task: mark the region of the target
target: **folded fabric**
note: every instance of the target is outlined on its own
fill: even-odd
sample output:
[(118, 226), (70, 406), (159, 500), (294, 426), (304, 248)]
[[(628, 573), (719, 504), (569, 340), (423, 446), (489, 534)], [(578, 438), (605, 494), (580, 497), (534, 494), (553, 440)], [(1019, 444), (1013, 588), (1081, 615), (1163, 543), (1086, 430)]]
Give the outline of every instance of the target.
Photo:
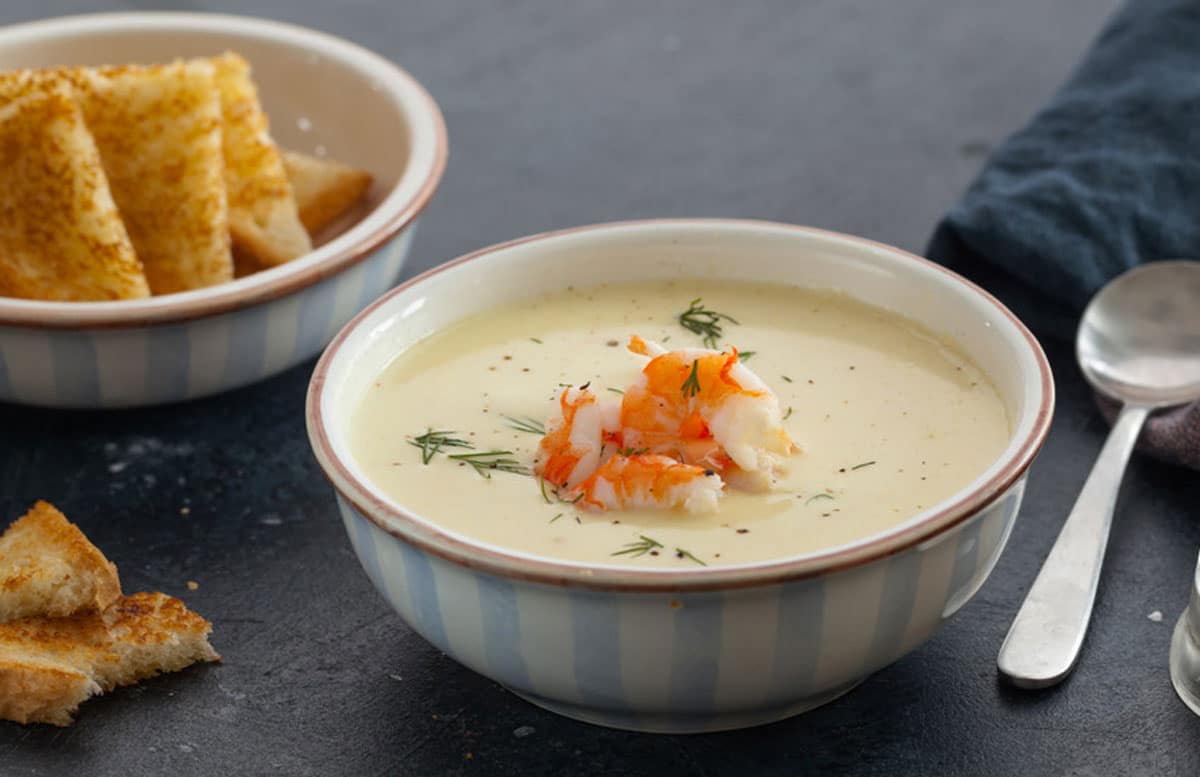
[[(1169, 409), (1152, 415), (1147, 421), (1138, 443), (1138, 450), (1157, 459), (1200, 471), (1200, 402), (1194, 402), (1186, 406)], [(1111, 425), (1120, 409), (1120, 404), (1104, 397), (1097, 397), (1097, 402), (1103, 414)]]
[[(1200, 258), (1200, 3), (1195, 0), (1129, 0), (1110, 21), (1068, 82), (1033, 120), (996, 149), (959, 204), (948, 213), (932, 237), (926, 255), (994, 291), (1042, 337), (1072, 338), (1086, 302), (1109, 280), (1140, 263), (1170, 258)], [(1167, 460), (1200, 469), (1200, 406), (1150, 419), (1140, 444), (1144, 450)]]

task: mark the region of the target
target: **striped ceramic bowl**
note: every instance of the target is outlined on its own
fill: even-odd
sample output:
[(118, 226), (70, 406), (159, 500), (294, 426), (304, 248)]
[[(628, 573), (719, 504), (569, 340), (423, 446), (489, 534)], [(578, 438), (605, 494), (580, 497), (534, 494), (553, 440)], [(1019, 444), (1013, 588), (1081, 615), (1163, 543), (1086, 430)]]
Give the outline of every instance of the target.
[(350, 318), (397, 281), (409, 247), (417, 217), (434, 193), (445, 165), (447, 144), (442, 115), (431, 97), (411, 76), (384, 59), (352, 43), (317, 32), (275, 22), (230, 16), (174, 13), (128, 13), (71, 17), (0, 28), (0, 69), (61, 65), (164, 61), (236, 50), (251, 62), (276, 141), (285, 147), (329, 157), (372, 171), (375, 181), (360, 220), (346, 231), (286, 265), (212, 288), (134, 301), (83, 303), (54, 303), (0, 298), (0, 400), (54, 407), (95, 408), (147, 405), (205, 396), (264, 379), (314, 356)]
[[(312, 447), (337, 493), (340, 514), (361, 564), (379, 591), (411, 626), (442, 651), (540, 705), (575, 718), (616, 727), (659, 732), (702, 732), (755, 725), (796, 714), (834, 698), (921, 644), (970, 599), (994, 567), (1014, 524), (1029, 467), (1047, 432), (1053, 407), (1053, 382), (1043, 352), (1025, 327), (987, 293), (936, 265), (893, 248), (840, 234), (764, 222), (683, 220), (600, 225), (524, 239), (480, 251), (411, 280), (372, 305), (336, 337), (318, 364), (308, 395), (307, 419)], [(1011, 440), (1002, 455), (961, 492), (883, 533), (815, 553), (742, 566), (672, 570), (587, 566), (512, 552), (445, 530), (387, 497), (364, 475), (346, 441), (347, 419), (367, 386), (390, 359), (415, 341), (472, 313), (574, 284), (682, 277), (758, 280), (846, 291), (867, 302), (892, 309), (954, 339), (993, 377), (1013, 421)]]

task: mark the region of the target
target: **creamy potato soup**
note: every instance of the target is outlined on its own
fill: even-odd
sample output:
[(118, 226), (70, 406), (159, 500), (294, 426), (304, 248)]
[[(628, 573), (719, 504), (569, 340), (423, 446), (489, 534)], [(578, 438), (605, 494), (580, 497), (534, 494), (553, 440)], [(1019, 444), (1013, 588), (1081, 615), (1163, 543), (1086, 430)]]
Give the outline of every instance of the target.
[[(679, 568), (730, 565), (801, 554), (857, 540), (897, 525), (960, 490), (996, 459), (1011, 435), (1005, 407), (986, 375), (955, 348), (906, 319), (839, 294), (775, 285), (681, 281), (575, 288), (471, 317), (406, 349), (378, 376), (354, 414), (350, 442), (354, 456), (376, 486), (405, 508), (443, 527), (508, 550), (590, 564)], [(661, 428), (636, 434), (619, 428), (644, 399), (655, 424), (670, 416), (686, 442), (665, 442)], [(543, 444), (543, 433), (564, 426), (566, 407), (576, 410), (572, 428)], [(586, 450), (589, 424), (600, 452)], [(670, 384), (656, 395), (646, 389), (660, 379)], [(585, 455), (554, 459), (564, 449)], [(636, 478), (645, 488), (623, 487)]]

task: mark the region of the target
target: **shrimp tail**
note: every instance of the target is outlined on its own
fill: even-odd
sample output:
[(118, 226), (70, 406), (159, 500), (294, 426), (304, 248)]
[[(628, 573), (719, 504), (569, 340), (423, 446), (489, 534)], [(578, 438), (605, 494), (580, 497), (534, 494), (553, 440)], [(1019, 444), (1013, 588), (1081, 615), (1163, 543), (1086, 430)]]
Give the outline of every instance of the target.
[(635, 334), (631, 336), (627, 349), (633, 353), (650, 358), (654, 358), (668, 352), (660, 345), (652, 341), (647, 341)]

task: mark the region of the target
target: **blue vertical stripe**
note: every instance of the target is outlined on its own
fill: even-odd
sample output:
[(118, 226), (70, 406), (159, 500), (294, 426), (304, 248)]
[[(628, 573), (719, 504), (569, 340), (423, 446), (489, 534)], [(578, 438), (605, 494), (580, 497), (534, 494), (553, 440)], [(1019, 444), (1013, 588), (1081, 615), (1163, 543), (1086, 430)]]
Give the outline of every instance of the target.
[(341, 276), (333, 276), (307, 291), (304, 295), (300, 309), (295, 343), (292, 358), (294, 362), (302, 361), (316, 354), (326, 343), (333, 334), (330, 330), (336, 295), (340, 283), (345, 282)]
[(571, 611), (574, 652), (574, 672), (580, 700), (584, 706), (613, 709), (626, 707), (621, 676), (619, 610), (615, 595), (595, 592), (573, 591), (569, 594)]
[[(57, 404), (65, 406), (94, 406), (99, 404), (100, 396), (97, 357), (94, 343), (91, 336), (83, 333), (64, 332), (49, 335)], [(49, 402), (50, 397), (29, 397), (33, 402)]]
[(405, 575), (405, 587), (411, 602), (413, 626), (430, 642), (440, 650), (445, 651), (449, 648), (442, 615), (436, 583), (431, 562), (427, 556), (403, 541), (395, 540), (403, 560)]
[(146, 335), (146, 349), (145, 398), (149, 401), (176, 401), (188, 396), (190, 351), (189, 331), (186, 326), (160, 326), (148, 329)]
[(675, 629), (672, 651), (669, 703), (673, 709), (693, 714), (713, 713), (718, 668), (720, 661), (724, 596), (720, 593), (691, 595), (682, 599), (682, 606), (674, 610)]
[[(1025, 486), (1025, 479), (1023, 475), (1003, 498), (1002, 502), (991, 509), (995, 511), (985, 520), (989, 522), (996, 520), (1002, 521), (999, 537), (995, 545), (988, 548), (988, 556), (980, 561), (981, 574), (989, 576), (1006, 545), (1013, 529), (1020, 502)], [(985, 549), (980, 549), (981, 555)]]
[(775, 656), (771, 698), (774, 703), (792, 701), (800, 696), (813, 693), (812, 682), (815, 675), (820, 653), (825, 602), (825, 586), (823, 577), (783, 585), (779, 595)]
[(867, 655), (865, 671), (873, 671), (888, 663), (901, 650), (912, 616), (920, 574), (922, 553), (916, 550), (910, 549), (888, 559), (871, 645)]
[(391, 289), (399, 280), (412, 243), (412, 239), (415, 234), (416, 222), (413, 222), (412, 226), (402, 234), (394, 238), (388, 245), (388, 254), (389, 276), (387, 280), (387, 287)]
[(526, 664), (521, 652), (521, 626), (516, 593), (511, 583), (501, 578), (475, 573), (482, 618), (484, 647), (489, 669), (495, 677), (504, 678), (504, 682), (519, 689), (530, 689), (530, 683)]
[(368, 576), (379, 591), (387, 598), (387, 590), (372, 532), (370, 522), (359, 514), (352, 508), (347, 507), (352, 517), (353, 537), (356, 552)]
[(360, 265), (364, 280), (355, 314), (371, 303), (392, 285), (395, 279), (391, 260), (396, 252), (396, 241), (404, 239), (402, 234), (382, 246), (371, 256)]
[[(984, 521), (975, 518), (971, 523), (960, 531), (955, 550), (956, 558), (952, 573), (946, 605), (943, 611), (943, 617), (948, 617), (954, 614), (973, 594), (982, 581), (977, 575), (979, 568), (978, 558), (979, 550), (979, 536)], [(953, 537), (947, 540), (953, 542)]]
[(272, 305), (261, 305), (238, 312), (231, 317), (227, 355), (224, 373), (224, 389), (233, 388), (256, 380), (262, 376), (265, 366), (268, 311)]

